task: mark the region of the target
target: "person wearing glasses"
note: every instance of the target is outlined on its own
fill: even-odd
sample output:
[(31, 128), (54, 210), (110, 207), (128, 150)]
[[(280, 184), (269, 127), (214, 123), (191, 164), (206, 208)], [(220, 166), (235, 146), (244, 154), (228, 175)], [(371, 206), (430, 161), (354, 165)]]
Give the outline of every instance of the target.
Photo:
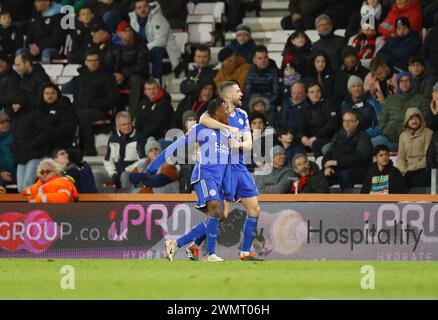
[(68, 203), (73, 201), (78, 198), (78, 193), (73, 182), (69, 179), (62, 176), (60, 167), (52, 158), (43, 158), (38, 166), (37, 171), (38, 182), (26, 188), (22, 191), (22, 195), (27, 196), (30, 202), (37, 203)]

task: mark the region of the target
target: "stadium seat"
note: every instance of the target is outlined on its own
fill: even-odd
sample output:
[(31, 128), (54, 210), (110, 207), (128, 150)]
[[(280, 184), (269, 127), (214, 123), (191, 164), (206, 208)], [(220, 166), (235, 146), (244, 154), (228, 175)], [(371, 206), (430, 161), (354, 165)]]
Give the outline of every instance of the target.
[(62, 74), (62, 76), (74, 77), (79, 75), (78, 70), (81, 66), (80, 64), (67, 64), (64, 68)]
[(192, 14), (194, 13), (195, 5), (193, 2), (188, 2), (186, 6), (187, 6), (187, 10), (188, 14)]
[(54, 83), (55, 82), (56, 78), (62, 74), (64, 67), (64, 65), (60, 64), (43, 64), (40, 66), (42, 66), (47, 74), (51, 79)]
[(184, 54), (186, 49), (186, 46), (188, 42), (189, 38), (189, 36), (187, 32), (173, 32), (173, 34), (174, 36), (181, 54)]
[(314, 43), (320, 39), (320, 38), (319, 34), (317, 30), (312, 30), (314, 29), (310, 30), (309, 28), (309, 30), (305, 30), (306, 35), (310, 38), (311, 42)]
[(55, 79), (54, 83), (59, 86), (59, 85), (63, 85), (67, 83), (73, 79), (73, 77), (71, 76), (61, 76), (63, 75), (59, 76)]
[(209, 14), (213, 15), (216, 24), (222, 24), (223, 22), (223, 18), (225, 11), (225, 3), (223, 2), (215, 2), (213, 3), (198, 3), (195, 7), (193, 13), (202, 15)]
[(280, 30), (281, 28), (280, 22), (281, 22), (282, 17), (245, 17), (242, 23), (247, 26), (250, 27), (252, 32), (263, 31), (270, 31), (274, 32)]
[(200, 44), (211, 45), (215, 44), (215, 39), (214, 35), (215, 31), (215, 20), (213, 15), (209, 14), (207, 15), (189, 14), (187, 17), (187, 29), (189, 37), (188, 39), (188, 43), (193, 46)]
[(344, 29), (339, 29), (335, 30), (334, 34), (342, 37), (345, 37), (345, 34), (346, 30)]
[(287, 39), (294, 31), (295, 30), (278, 30), (274, 32), (270, 41), (270, 43), (282, 43), (283, 45), (286, 43)]
[(282, 64), (283, 57), (281, 52), (269, 52), (269, 57), (275, 61), (278, 68), (281, 68), (281, 64)]
[(212, 47), (210, 48), (211, 52), (211, 59), (210, 63), (213, 64), (217, 64), (219, 63), (218, 56), (219, 51), (224, 47)]
[(282, 52), (284, 48), (285, 44), (283, 43), (273, 43), (271, 42), (267, 47), (268, 51), (270, 54), (274, 52)]

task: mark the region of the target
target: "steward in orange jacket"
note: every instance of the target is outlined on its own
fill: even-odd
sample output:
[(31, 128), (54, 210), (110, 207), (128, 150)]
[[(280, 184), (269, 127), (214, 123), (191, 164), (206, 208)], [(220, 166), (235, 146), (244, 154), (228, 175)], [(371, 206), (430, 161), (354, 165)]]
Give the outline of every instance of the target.
[(44, 203), (68, 203), (78, 198), (78, 193), (73, 183), (70, 179), (61, 176), (55, 175), (44, 182), (40, 179), (34, 184), (26, 188), (22, 191), (22, 195), (29, 196), (29, 202)]

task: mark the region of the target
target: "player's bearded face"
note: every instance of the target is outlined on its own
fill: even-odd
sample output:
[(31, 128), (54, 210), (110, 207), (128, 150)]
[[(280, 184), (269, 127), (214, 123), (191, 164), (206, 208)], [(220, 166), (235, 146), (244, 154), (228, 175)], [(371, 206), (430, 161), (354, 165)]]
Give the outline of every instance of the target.
[(236, 85), (235, 87), (234, 85), (235, 91), (233, 93), (232, 99), (232, 103), (236, 106), (241, 106), (242, 104), (242, 100), (243, 94), (240, 88)]

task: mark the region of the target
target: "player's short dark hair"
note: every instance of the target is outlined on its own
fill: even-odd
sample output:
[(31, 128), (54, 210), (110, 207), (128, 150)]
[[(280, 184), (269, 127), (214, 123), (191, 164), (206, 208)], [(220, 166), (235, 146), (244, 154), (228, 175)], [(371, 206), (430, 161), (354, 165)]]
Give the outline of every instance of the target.
[(388, 146), (384, 145), (385, 144), (381, 144), (374, 147), (373, 154), (374, 156), (378, 156), (377, 155), (380, 151), (384, 151), (388, 153), (389, 153), (389, 149)]
[(209, 115), (213, 116), (214, 115), (216, 114), (217, 110), (221, 107), (226, 103), (224, 99), (220, 98), (215, 98), (209, 102), (207, 110), (208, 110)]
[(235, 85), (238, 85), (239, 87), (239, 83), (237, 81), (233, 80), (229, 80), (222, 83), (219, 90), (219, 94), (222, 96), (227, 90)]

